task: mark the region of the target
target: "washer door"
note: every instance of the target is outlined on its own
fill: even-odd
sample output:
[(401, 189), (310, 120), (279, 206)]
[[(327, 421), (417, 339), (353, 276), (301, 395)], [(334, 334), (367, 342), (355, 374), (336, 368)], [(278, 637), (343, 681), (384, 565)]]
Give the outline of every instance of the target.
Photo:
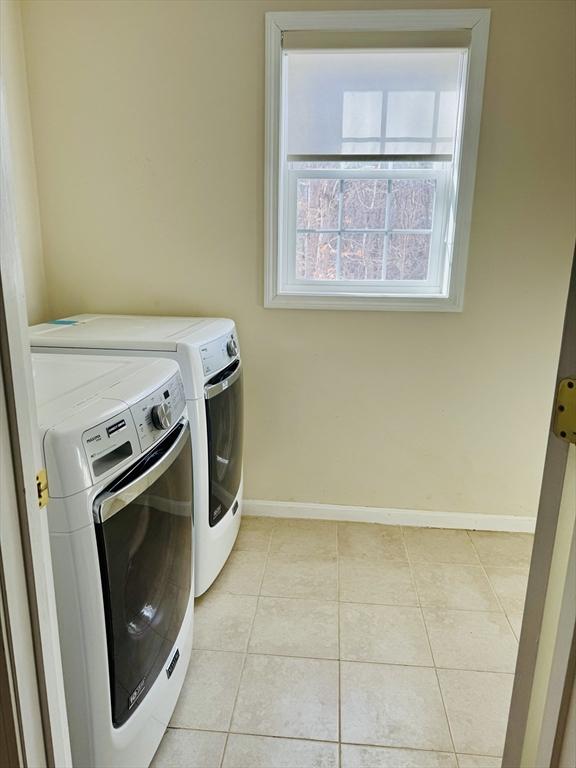
[(112, 717), (115, 726), (122, 726), (143, 699), (164, 666), (169, 677), (177, 662), (178, 652), (174, 645), (192, 595), (192, 533), (193, 501), (191, 444), (188, 424), (182, 423), (102, 493), (95, 501), (96, 531), (99, 552), (107, 631)]
[(209, 502), (209, 525), (214, 526), (224, 517), (234, 502), (239, 490), (242, 476), (243, 428), (242, 372), (240, 362), (236, 361), (214, 377), (206, 384), (205, 392), (209, 462), (210, 497)]

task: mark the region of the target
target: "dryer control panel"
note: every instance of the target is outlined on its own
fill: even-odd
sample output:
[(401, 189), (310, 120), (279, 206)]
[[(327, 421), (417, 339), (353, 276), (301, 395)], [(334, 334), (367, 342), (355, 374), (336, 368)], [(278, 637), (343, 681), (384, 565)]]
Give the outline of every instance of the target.
[(181, 377), (178, 373), (162, 386), (130, 408), (135, 423), (142, 450), (146, 450), (152, 444), (181, 417), (186, 406), (184, 389)]
[(239, 347), (237, 334), (235, 330), (199, 348), (202, 361), (204, 374), (208, 378), (229, 364), (234, 359), (239, 357)]

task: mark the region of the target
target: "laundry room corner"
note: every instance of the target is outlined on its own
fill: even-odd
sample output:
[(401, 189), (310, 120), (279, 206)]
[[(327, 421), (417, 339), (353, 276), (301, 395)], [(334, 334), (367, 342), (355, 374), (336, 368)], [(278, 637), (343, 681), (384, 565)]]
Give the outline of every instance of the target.
[(13, 199), (26, 295), (29, 322), (40, 322), (50, 316), (38, 195), (36, 168), (30, 114), (27, 79), (27, 66), (24, 49), (20, 2), (16, 0), (7, 0), (1, 4), (1, 79), (6, 108), (8, 138), (11, 151), (9, 156), (4, 155), (3, 160), (7, 167), (13, 188)]

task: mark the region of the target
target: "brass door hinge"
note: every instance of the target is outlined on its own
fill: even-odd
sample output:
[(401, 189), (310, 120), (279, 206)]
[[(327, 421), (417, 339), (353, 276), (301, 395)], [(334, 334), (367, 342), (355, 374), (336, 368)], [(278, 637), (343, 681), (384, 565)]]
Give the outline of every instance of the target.
[(38, 505), (40, 509), (46, 506), (48, 502), (48, 488), (47, 473), (45, 468), (43, 468), (36, 474), (36, 485), (37, 489)]
[(560, 381), (558, 388), (555, 404), (555, 414), (553, 430), (556, 436), (567, 442), (576, 443), (576, 378), (565, 378)]

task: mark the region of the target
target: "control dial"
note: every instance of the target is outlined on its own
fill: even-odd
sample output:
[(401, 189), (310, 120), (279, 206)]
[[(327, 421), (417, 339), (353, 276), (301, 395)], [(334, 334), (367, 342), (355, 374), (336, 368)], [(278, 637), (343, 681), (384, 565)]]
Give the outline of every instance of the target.
[(151, 419), (153, 424), (156, 429), (163, 430), (170, 428), (172, 418), (171, 409), (167, 403), (164, 402), (152, 407), (151, 412)]
[(232, 336), (228, 341), (226, 346), (227, 352), (230, 357), (234, 357), (237, 355), (238, 351), (238, 347), (236, 341)]

